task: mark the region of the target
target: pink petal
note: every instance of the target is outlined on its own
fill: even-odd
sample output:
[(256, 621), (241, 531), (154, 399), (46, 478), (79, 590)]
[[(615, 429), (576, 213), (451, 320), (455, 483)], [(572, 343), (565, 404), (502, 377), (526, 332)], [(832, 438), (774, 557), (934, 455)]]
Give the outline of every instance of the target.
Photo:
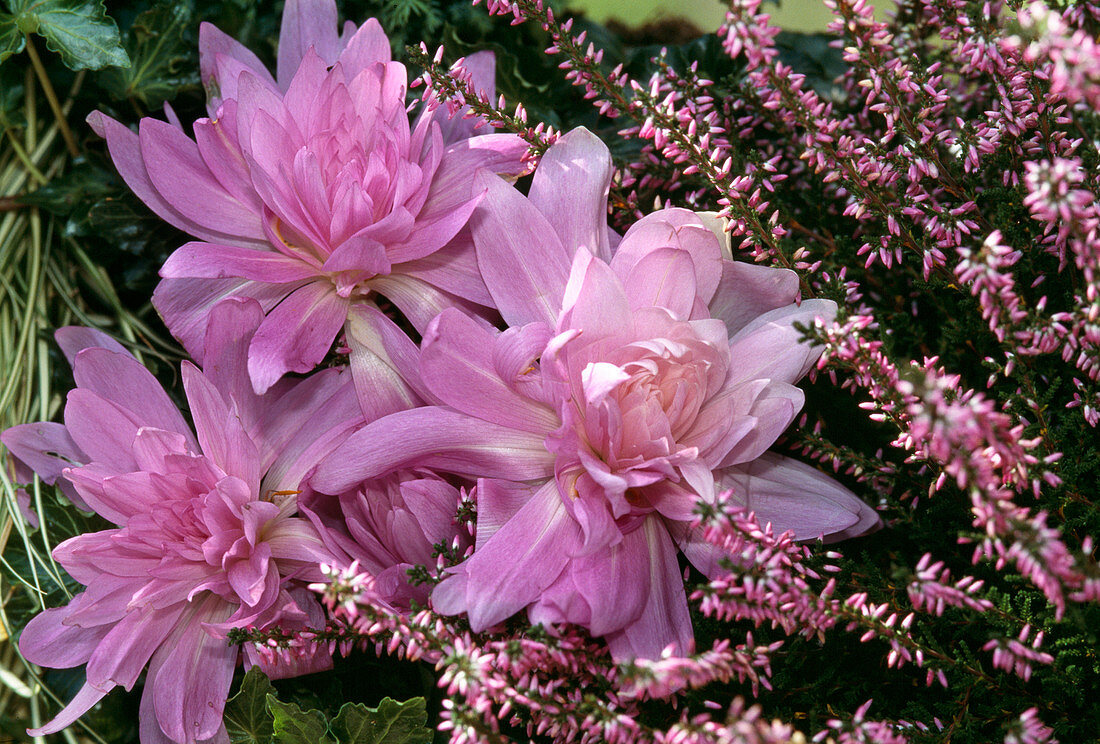
[(694, 646), (692, 627), (675, 547), (662, 520), (654, 516), (649, 516), (638, 531), (643, 533), (647, 544), (650, 590), (648, 599), (640, 617), (621, 631), (606, 637), (613, 657), (616, 661), (637, 658), (657, 659), (668, 645), (674, 645), (674, 653), (689, 654)]
[[(209, 227), (204, 219), (194, 220), (184, 214), (158, 191), (148, 172), (139, 136), (120, 123), (96, 110), (86, 119), (95, 132), (106, 139), (112, 159), (122, 178), (139, 199), (163, 219), (179, 229), (202, 239), (223, 243), (228, 242), (243, 245), (261, 245), (255, 239), (242, 237), (236, 229), (231, 233), (224, 233)], [(185, 139), (184, 135), (167, 123), (159, 122), (162, 126), (172, 130)], [(193, 193), (189, 200), (195, 201)]]
[(465, 227), (481, 198), (481, 194), (473, 194), (469, 199), (443, 211), (432, 211), (422, 210), (412, 228), (411, 234), (404, 240), (387, 246), (387, 253), (395, 264), (424, 258), (441, 249), (457, 236), (461, 229)]
[(303, 131), (308, 130), (308, 124), (326, 104), (317, 102), (329, 73), (329, 64), (313, 49), (306, 51), (298, 67), (288, 85), (283, 85), (286, 91), (282, 98), (287, 111)]
[(477, 481), (476, 495), (478, 508), (475, 545), (478, 549), (514, 516), (541, 488), (543, 484), (517, 483), (503, 480), (482, 478)]
[(387, 63), (391, 61), (391, 50), (388, 38), (376, 19), (370, 18), (359, 27), (339, 55), (337, 62), (347, 71), (349, 78), (353, 78), (359, 71), (367, 69), (378, 63)]
[(326, 281), (316, 281), (294, 291), (269, 313), (253, 337), (249, 350), (249, 373), (257, 394), (262, 394), (288, 372), (309, 372), (325, 357), (347, 316), (348, 302), (337, 296), (331, 284)]
[(151, 118), (143, 118), (140, 125), (139, 136), (145, 166), (151, 182), (161, 196), (182, 215), (208, 230), (234, 236), (239, 241), (265, 241), (258, 212), (241, 202), (224, 189), (202, 159), (195, 142), (171, 125)]
[(509, 480), (526, 480), (549, 477), (553, 468), (553, 456), (546, 449), (540, 436), (489, 423), (445, 408), (423, 407), (396, 413), (370, 423), (356, 433), (321, 463), (309, 482), (312, 488), (325, 493), (338, 494), (366, 479), (407, 468), (431, 468), (469, 477), (497, 477)]
[(608, 197), (612, 166), (609, 150), (601, 140), (583, 127), (577, 127), (560, 138), (544, 153), (534, 174), (529, 194), (530, 201), (553, 225), (564, 247), (569, 253), (582, 248), (606, 261), (611, 259), (607, 228)]
[(804, 463), (772, 453), (766, 453), (752, 462), (718, 472), (718, 489), (732, 489), (735, 500), (755, 513), (760, 524), (771, 523), (775, 533), (792, 530), (797, 540), (810, 540), (821, 537), (830, 542), (868, 532), (881, 527), (881, 521), (876, 512), (836, 481)]
[(390, 300), (420, 334), (425, 332), (429, 324), (439, 313), (448, 308), (457, 308), (469, 315), (481, 315), (487, 312), (484, 308), (450, 294), (417, 277), (400, 274), (393, 275), (376, 277), (370, 281), (370, 287)]
[(334, 0), (287, 0), (284, 6), (278, 47), (277, 76), (280, 88), (286, 90), (306, 53), (312, 47), (328, 65), (334, 64), (341, 50), (341, 43), (337, 36), (337, 9)]
[(156, 721), (167, 736), (177, 742), (189, 744), (211, 738), (221, 730), (224, 706), (227, 699), (239, 649), (205, 631), (202, 624), (223, 622), (231, 614), (232, 606), (213, 593), (208, 593), (203, 600), (192, 603), (188, 612), (176, 624), (171, 635), (160, 647), (151, 662), (143, 696), (152, 696)]
[(685, 446), (699, 448), (699, 458), (716, 468), (732, 449), (757, 426), (758, 422), (749, 413), (754, 403), (770, 382), (763, 379), (737, 384), (730, 383), (704, 403), (687, 433), (681, 438), (680, 443)]
[(124, 525), (136, 514), (148, 509), (174, 491), (185, 498), (191, 495), (183, 486), (185, 479), (179, 475), (167, 476), (157, 473), (138, 471), (118, 474), (105, 468), (98, 461), (89, 465), (67, 471), (66, 476), (73, 484), (92, 510), (116, 524)]
[(184, 361), (181, 370), (184, 385), (202, 452), (227, 474), (237, 476), (252, 489), (258, 489), (261, 474), (258, 453), (254, 444), (246, 432), (238, 416), (232, 413), (216, 388), (194, 365)]
[(111, 468), (116, 472), (128, 472), (136, 469), (136, 463), (130, 449), (141, 423), (135, 420), (135, 414), (90, 391), (78, 389), (69, 391), (65, 411), (65, 426), (76, 445), (93, 461)]
[(401, 497), (410, 513), (415, 517), (419, 532), (433, 545), (445, 540), (449, 541), (454, 536), (456, 528), (455, 521), (459, 495), (458, 489), (445, 481), (431, 478), (421, 478), (414, 480), (405, 480), (401, 482), (400, 489)]
[(236, 101), (227, 101), (220, 106), (215, 119), (198, 119), (193, 126), (196, 143), (203, 161), (217, 180), (228, 193), (257, 214), (262, 212), (263, 204), (253, 186), (248, 166), (241, 151), (236, 119), (237, 113)]
[(225, 298), (252, 298), (258, 301), (266, 313), (297, 287), (278, 284), (271, 284), (240, 279), (163, 279), (157, 286), (152, 299), (153, 304), (173, 336), (180, 342), (195, 361), (201, 364), (207, 325), (212, 308)]
[(51, 422), (35, 422), (11, 427), (0, 433), (0, 439), (13, 455), (27, 465), (47, 484), (53, 485), (57, 482), (65, 468), (88, 462), (88, 456), (81, 451), (62, 424)]
[(217, 77), (217, 55), (223, 55), (235, 59), (244, 67), (249, 69), (259, 76), (267, 77), (273, 87), (275, 83), (266, 68), (256, 55), (239, 42), (223, 32), (211, 23), (203, 22), (199, 28), (199, 51), (200, 73), (202, 84), (209, 90), (215, 91), (210, 97), (209, 105), (212, 115), (224, 98), (235, 98), (235, 80), (224, 80)]
[(629, 274), (623, 281), (623, 288), (630, 300), (632, 309), (643, 307), (662, 307), (668, 309), (676, 318), (685, 320), (690, 317), (696, 295), (696, 279), (694, 263), (686, 251), (669, 248), (662, 248), (647, 254), (631, 267)]
[(425, 257), (404, 263), (400, 267), (401, 273), (438, 288), (448, 293), (490, 308), (494, 304), (479, 270), (471, 234), (468, 227), (462, 230), (445, 246)]
[(351, 307), (345, 327), (345, 337), (350, 350), (350, 363), (360, 404), (367, 421), (426, 402), (440, 403), (425, 386), (420, 375), (420, 351), (407, 335), (376, 307), (356, 304)]
[(695, 213), (685, 209), (668, 208), (646, 216), (634, 224), (623, 237), (610, 264), (620, 277), (626, 278), (635, 264), (654, 251), (664, 248), (673, 248), (687, 252), (691, 256), (697, 290), (697, 296), (703, 305), (710, 301), (719, 283), (722, 261), (721, 245), (710, 230), (706, 228)]
[(719, 467), (747, 462), (761, 456), (775, 441), (791, 423), (803, 406), (805, 398), (803, 391), (791, 385), (776, 381), (771, 381), (762, 389), (760, 394), (753, 402), (747, 415), (755, 420), (755, 425), (721, 459)]
[(130, 355), (101, 348), (89, 348), (80, 352), (76, 357), (73, 370), (76, 383), (79, 388), (96, 394), (129, 412), (131, 419), (142, 426), (149, 426), (183, 435), (191, 448), (195, 449), (196, 441), (183, 416), (156, 379), (148, 370)]
[(27, 734), (37, 737), (58, 732), (74, 722), (103, 698), (110, 690), (96, 688), (90, 682), (86, 682), (69, 703), (58, 714), (55, 718), (45, 725), (36, 729), (28, 729)]
[(89, 659), (87, 671), (87, 681), (102, 689), (116, 685), (131, 689), (153, 654), (169, 634), (186, 606), (183, 602), (165, 610), (156, 610), (149, 606), (131, 611), (110, 629)]
[(479, 632), (507, 618), (539, 598), (540, 593), (557, 579), (581, 541), (579, 528), (566, 512), (554, 481), (550, 480), (499, 530), (466, 561), (457, 568), (459, 573), (446, 579), (433, 590), (432, 600), (438, 611), (448, 614), (466, 611), (472, 630)]
[(828, 321), (835, 315), (836, 305), (831, 300), (805, 300), (800, 306), (790, 306), (771, 311), (754, 319), (737, 333), (730, 341), (731, 362), (728, 374), (731, 381), (767, 378), (788, 383), (794, 383), (808, 372), (820, 355), (822, 349), (801, 341), (803, 333), (794, 327), (796, 323), (805, 326), (812, 326), (816, 317)]
[(574, 559), (570, 565), (571, 576), (579, 593), (583, 596), (591, 610), (589, 630), (592, 635), (601, 636), (620, 630), (634, 622), (640, 617), (649, 599), (652, 578), (649, 571), (650, 549), (645, 529), (636, 529), (624, 535), (621, 542), (585, 556)]
[(257, 423), (262, 415), (263, 405), (260, 398), (254, 393), (247, 372), (247, 348), (252, 336), (263, 320), (263, 310), (257, 301), (245, 298), (231, 298), (222, 301), (211, 310), (204, 342), (203, 373), (219, 392), (229, 407), (234, 410), (254, 441), (259, 441), (260, 432)]
[(275, 520), (264, 532), (264, 544), (270, 546), (271, 556), (278, 561), (279, 572), (285, 575), (294, 575), (297, 580), (324, 580), (319, 568), (321, 563), (332, 565), (337, 557), (326, 547), (316, 528), (304, 519), (298, 518)]
[(558, 427), (561, 422), (551, 409), (518, 394), (506, 384), (496, 371), (493, 359), (495, 334), (482, 325), (454, 309), (447, 309), (434, 319), (429, 326), (422, 343), (421, 372), (425, 383), (439, 399), (462, 412), (502, 426), (543, 435)]
[(96, 329), (79, 326), (67, 326), (57, 330), (54, 335), (56, 341), (71, 366), (75, 363), (76, 355), (85, 348), (103, 348), (123, 354), (130, 355), (129, 351), (117, 341), (105, 333)]
[(500, 179), (482, 172), (475, 179), (476, 184), (487, 191), (486, 197), (472, 217), (470, 224), (477, 251), (478, 264), (486, 284), (503, 318), (511, 327), (541, 320), (552, 326), (556, 323), (568, 279), (572, 251), (561, 243), (552, 226), (533, 204)]
[(421, 215), (441, 214), (473, 197), (481, 188), (475, 188), (470, 175), (483, 168), (493, 174), (514, 176), (522, 173), (529, 167), (523, 159), (528, 149), (527, 143), (517, 135), (500, 133), (483, 135), (455, 142), (445, 148), (438, 166), (434, 173), (426, 200), (420, 210)]
[(725, 322), (731, 336), (737, 333), (756, 317), (793, 304), (799, 296), (799, 283), (797, 275), (793, 271), (734, 261), (722, 260), (719, 283), (709, 307), (712, 316)]
[(19, 636), (19, 652), (31, 663), (52, 668), (69, 668), (86, 664), (97, 646), (110, 629), (109, 625), (86, 628), (65, 623), (69, 607), (47, 609), (32, 618)]
[(608, 265), (587, 251), (578, 251), (575, 255), (567, 286), (564, 291), (561, 303), (562, 312), (558, 330), (571, 329), (579, 330), (596, 338), (615, 336), (634, 326), (631, 308), (619, 280)]
[[(366, 423), (357, 401), (355, 387), (345, 376), (341, 376), (342, 384), (328, 399), (314, 409), (315, 413), (304, 418), (295, 418), (299, 423), (297, 431), (287, 433), (291, 435), (286, 443), (279, 448), (277, 457), (268, 469), (261, 486), (261, 492), (299, 490), (306, 475), (322, 460), (348, 439), (351, 434)], [(282, 420), (273, 416), (273, 422)]]
[(246, 248), (200, 242), (188, 242), (172, 253), (160, 270), (160, 276), (167, 279), (192, 278), (218, 279), (225, 278), (239, 278), (268, 283), (294, 283), (313, 278), (319, 273), (317, 268), (302, 260), (285, 256), (275, 251)]

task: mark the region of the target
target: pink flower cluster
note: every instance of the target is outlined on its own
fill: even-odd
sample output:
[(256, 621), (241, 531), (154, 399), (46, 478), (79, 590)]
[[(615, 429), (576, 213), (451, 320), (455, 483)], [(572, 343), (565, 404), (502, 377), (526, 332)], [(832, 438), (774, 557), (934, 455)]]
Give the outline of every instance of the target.
[[(182, 371), (192, 427), (160, 386), (119, 344), (96, 332), (69, 328), (58, 333), (77, 380), (61, 424), (29, 423), (2, 434), (13, 455), (48, 480), (62, 482), (114, 528), (67, 540), (54, 556), (87, 589), (64, 607), (45, 610), (22, 633), (22, 654), (45, 667), (87, 666), (84, 688), (38, 735), (69, 725), (115, 686), (131, 688), (147, 668), (142, 707), (143, 742), (224, 742), (221, 714), (241, 651), (224, 640), (230, 631), (298, 630), (297, 640), (322, 639), (328, 619), (305, 585), (322, 580), (321, 565), (364, 574), (371, 604), (403, 638), (403, 653), (451, 662), (442, 682), (469, 695), (489, 694), (503, 717), (514, 700), (480, 689), (476, 670), (496, 667), (521, 680), (543, 674), (540, 733), (587, 726), (552, 718), (562, 668), (608, 682), (603, 666), (531, 641), (520, 655), (458, 639), (430, 649), (412, 633), (428, 604), (441, 616), (463, 615), (473, 633), (491, 632), (519, 613), (595, 658), (634, 665), (620, 675), (622, 698), (656, 696), (734, 676), (767, 687), (771, 646), (723, 643), (686, 661), (695, 644), (679, 556), (716, 581), (734, 566), (763, 560), (709, 534), (696, 520), (699, 509), (732, 508), (753, 512), (786, 542), (854, 538), (882, 525), (877, 513), (828, 475), (768, 449), (799, 415), (805, 396), (795, 384), (816, 364), (822, 348), (805, 341), (801, 327), (830, 323), (837, 306), (829, 300), (804, 299), (794, 272), (735, 262), (714, 222), (684, 209), (665, 209), (641, 218), (621, 235), (606, 224), (612, 164), (608, 148), (584, 128), (570, 131), (545, 150), (526, 196), (505, 180), (529, 170), (526, 140), (491, 131), (472, 109), (426, 106), (411, 123), (406, 108), (407, 75), (375, 20), (337, 32), (332, 0), (287, 0), (275, 76), (246, 48), (207, 24), (201, 31), (201, 65), (210, 114), (192, 124), (142, 119), (138, 133), (97, 112), (90, 119), (129, 186), (161, 217), (195, 237), (166, 261), (153, 305), (201, 368), (185, 362)], [(330, 664), (331, 644), (292, 644), (286, 652), (246, 643), (242, 659), (276, 677), (301, 674)], [(467, 59), (460, 77), (475, 102), (492, 95), (492, 56)], [(337, 365), (318, 369), (338, 338)]]

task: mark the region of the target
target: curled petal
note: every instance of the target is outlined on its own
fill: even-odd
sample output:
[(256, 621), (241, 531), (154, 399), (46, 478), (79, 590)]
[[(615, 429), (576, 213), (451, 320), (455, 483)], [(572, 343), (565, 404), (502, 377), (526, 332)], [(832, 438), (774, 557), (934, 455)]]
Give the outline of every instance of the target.
[(392, 414), (369, 424), (357, 432), (320, 464), (310, 480), (311, 487), (325, 493), (341, 493), (363, 480), (410, 467), (432, 468), (473, 478), (484, 477), (524, 480), (549, 477), (553, 468), (553, 457), (543, 445), (543, 437), (483, 421), (449, 409), (436, 407), (423, 407)]

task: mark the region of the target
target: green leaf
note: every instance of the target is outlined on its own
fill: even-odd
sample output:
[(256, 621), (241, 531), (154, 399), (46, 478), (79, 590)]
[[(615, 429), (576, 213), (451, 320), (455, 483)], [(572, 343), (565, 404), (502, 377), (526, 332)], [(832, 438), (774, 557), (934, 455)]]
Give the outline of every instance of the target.
[(256, 667), (252, 667), (242, 680), (239, 692), (226, 703), (224, 721), (231, 744), (270, 744), (273, 734), (273, 716), (268, 710), (267, 696), (271, 691), (272, 687), (267, 677)]
[(137, 16), (131, 29), (124, 33), (125, 47), (133, 63), (128, 67), (111, 69), (101, 76), (100, 83), (117, 99), (136, 98), (148, 109), (174, 97), (181, 87), (198, 85), (197, 64), (190, 41), (184, 37), (191, 23), (194, 5), (189, 2), (160, 2)]
[(25, 45), (25, 36), (21, 32), (14, 16), (8, 14), (0, 13), (0, 63), (8, 57), (22, 51)]
[(331, 739), (326, 736), (328, 729), (325, 717), (320, 711), (314, 710), (302, 711), (296, 703), (279, 701), (272, 693), (267, 695), (267, 706), (274, 719), (273, 724), (273, 744), (332, 744)]
[(346, 703), (331, 722), (331, 730), (339, 744), (424, 744), (432, 740), (433, 732), (425, 726), (427, 718), (425, 698), (419, 697), (399, 703), (388, 697), (382, 700), (376, 710), (360, 703)]
[(19, 29), (26, 33), (36, 33), (46, 39), (48, 49), (59, 54), (66, 66), (73, 70), (90, 69), (94, 70), (114, 66), (128, 67), (130, 60), (120, 43), (119, 31), (114, 21), (108, 17), (101, 0), (7, 0)]

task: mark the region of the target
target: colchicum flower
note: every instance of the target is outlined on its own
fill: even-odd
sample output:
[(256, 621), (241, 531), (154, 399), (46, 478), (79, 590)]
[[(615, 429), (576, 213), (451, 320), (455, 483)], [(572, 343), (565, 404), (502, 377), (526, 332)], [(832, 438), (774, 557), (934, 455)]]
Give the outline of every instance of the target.
[(583, 128), (565, 136), (542, 157), (527, 198), (488, 172), (478, 180), (487, 193), (471, 221), (479, 268), (508, 329), (500, 333), (452, 308), (444, 311), (429, 326), (422, 345), (421, 372), (426, 387), (445, 404), (399, 412), (366, 426), (321, 463), (309, 483), (320, 491), (339, 492), (357, 481), (413, 467), (429, 467), (478, 479), (476, 549), (431, 594), (435, 609), (446, 614), (466, 613), (474, 631), (484, 630), (526, 607), (531, 622), (573, 622), (606, 639), (615, 658), (656, 657), (671, 643), (684, 653), (692, 647), (692, 632), (677, 550), (708, 576), (717, 574), (722, 553), (689, 529), (697, 503), (728, 489), (761, 520), (801, 538), (835, 540), (868, 532), (880, 523), (876, 513), (835, 481), (801, 463), (766, 451), (802, 408), (804, 394), (794, 386), (819, 357), (795, 327), (833, 316), (835, 304), (820, 299), (796, 303), (799, 288), (793, 272), (737, 263), (724, 257), (717, 237), (691, 211), (664, 209), (637, 222), (615, 247), (605, 219), (611, 165), (608, 150)]
[[(492, 304), (480, 276), (467, 233), (461, 232), (480, 197), (471, 189), (471, 176), (479, 167), (507, 175), (523, 172), (526, 143), (510, 133), (474, 135), (472, 121), (446, 122), (443, 108), (424, 114), (411, 127), (406, 108), (406, 67), (391, 60), (388, 39), (375, 19), (337, 35), (337, 11), (333, 0), (289, 0), (285, 4), (275, 78), (252, 52), (207, 23), (200, 28), (200, 73), (209, 92), (208, 117), (195, 122), (192, 140), (177, 122), (142, 119), (138, 135), (97, 111), (88, 121), (107, 141), (111, 155), (127, 184), (159, 216), (200, 240), (182, 245), (165, 263), (153, 302), (169, 328), (195, 359), (201, 362), (201, 344), (211, 308), (224, 297), (251, 297), (260, 302), (267, 317), (249, 346), (248, 367), (255, 390), (261, 393), (288, 372), (307, 372), (322, 360), (344, 323), (350, 307), (380, 293), (396, 305), (420, 331), (444, 307)], [(495, 70), (492, 53), (479, 53), (466, 61), (476, 85), (491, 92)]]
[[(312, 521), (337, 560), (338, 568), (347, 569), (354, 560), (358, 570), (371, 576), (373, 597), (395, 611), (409, 611), (412, 602), (427, 605), (430, 585), (410, 583), (408, 571), (415, 566), (435, 567), (434, 547), (440, 543), (460, 552), (469, 544), (468, 538), (456, 523), (456, 512), (464, 496), (458, 487), (430, 471), (418, 468), (356, 483), (339, 493), (318, 493), (303, 484), (298, 506)], [(349, 314), (347, 339), (350, 349), (358, 406), (353, 402), (332, 407), (361, 412), (354, 420), (349, 414), (344, 417), (349, 426), (331, 429), (334, 435), (315, 445), (310, 460), (317, 461), (340, 446), (357, 428), (388, 414), (439, 401), (424, 386), (418, 374), (419, 349), (406, 335), (375, 308), (360, 305)]]
[[(263, 397), (255, 395), (244, 367), (247, 345), (264, 316), (255, 301), (227, 300), (212, 310), (203, 370), (184, 362), (182, 376), (195, 428), (191, 428), (153, 376), (120, 346), (95, 330), (72, 328), (59, 330), (57, 339), (72, 362), (76, 388), (68, 394), (64, 426), (37, 422), (7, 429), (1, 440), (45, 476), (59, 468), (53, 451), (77, 461), (60, 471), (90, 508), (117, 527), (71, 538), (54, 549), (54, 558), (86, 589), (63, 607), (45, 610), (25, 627), (19, 649), (30, 662), (56, 669), (86, 665), (86, 683), (54, 720), (31, 734), (53, 733), (69, 725), (117, 685), (130, 689), (148, 666), (141, 706), (141, 740), (145, 744), (170, 741), (190, 744), (223, 736), (222, 713), (241, 651), (225, 640), (228, 629), (277, 625), (286, 628), (314, 627), (324, 613), (304, 583), (322, 579), (318, 564), (332, 558), (311, 522), (296, 515), (295, 483), (312, 465), (307, 444), (326, 435), (318, 423), (353, 388), (347, 374), (327, 369), (304, 380), (282, 383)], [(246, 649), (246, 658), (272, 676), (290, 676), (330, 667), (327, 652), (308, 654), (281, 665)]]

